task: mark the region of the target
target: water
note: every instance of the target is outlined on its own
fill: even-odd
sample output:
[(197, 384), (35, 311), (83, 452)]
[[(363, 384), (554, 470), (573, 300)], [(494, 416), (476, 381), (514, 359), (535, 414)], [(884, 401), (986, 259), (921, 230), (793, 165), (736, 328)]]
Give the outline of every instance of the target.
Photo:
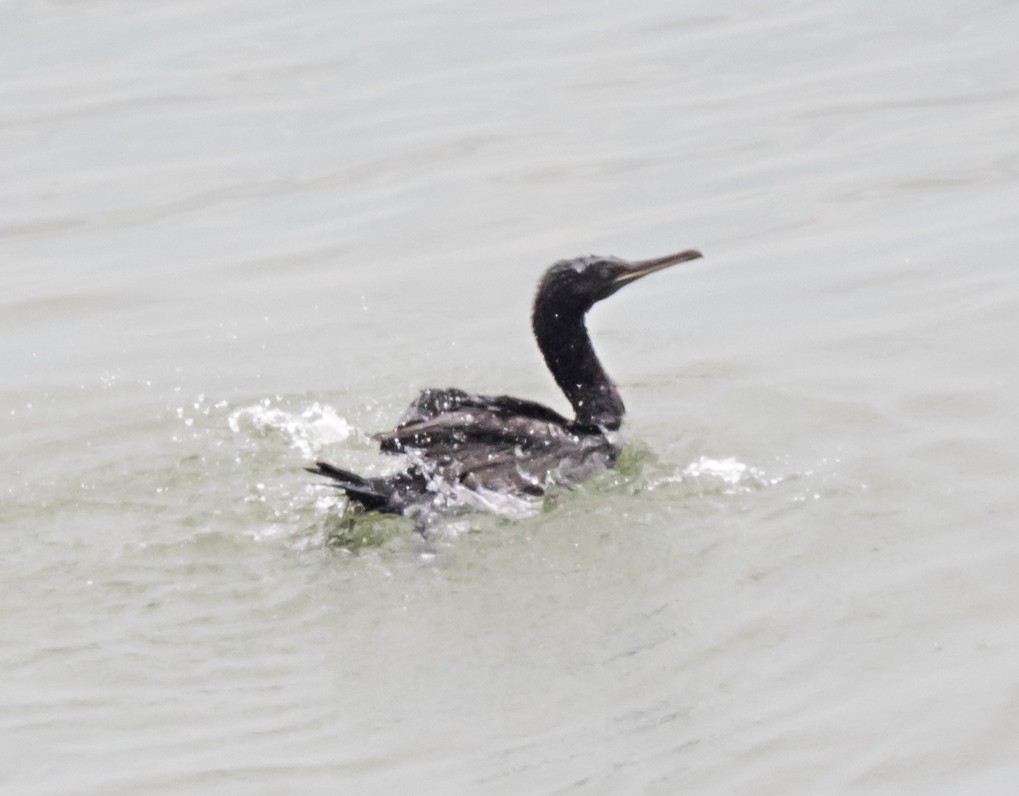
[[(1001, 793), (1015, 783), (1019, 714), (1016, 493), (1019, 290), (1013, 277), (1019, 188), (1019, 4), (780, 3), (766, 9), (737, 4), (518, 3), (505, 7), (450, 2), (177, 4), (161, 9), (111, 1), (0, 6), (0, 200), (2, 448), (0, 790), (11, 794), (260, 793)], [(368, 435), (391, 425), (422, 386), (451, 386), (530, 397), (566, 409), (530, 340), (525, 312), (537, 277), (550, 261), (591, 251), (642, 258), (694, 246), (707, 258), (633, 286), (592, 313), (593, 337), (630, 408), (623, 466), (519, 521), (480, 515), (452, 519), (430, 546), (392, 519), (336, 544), (336, 500), (299, 469), (316, 454), (370, 472), (382, 468)]]

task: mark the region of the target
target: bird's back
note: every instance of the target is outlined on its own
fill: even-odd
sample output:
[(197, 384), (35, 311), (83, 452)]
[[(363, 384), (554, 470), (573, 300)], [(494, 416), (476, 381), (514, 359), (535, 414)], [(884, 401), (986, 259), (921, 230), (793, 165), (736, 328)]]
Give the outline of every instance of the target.
[(407, 453), (416, 463), (447, 483), (459, 484), (469, 489), (541, 495), (551, 486), (571, 484), (614, 462), (616, 449), (603, 434), (580, 431), (567, 419), (550, 408), (536, 402), (505, 396), (473, 395), (457, 389), (425, 390), (409, 408), (395, 429), (374, 435), (384, 453)]

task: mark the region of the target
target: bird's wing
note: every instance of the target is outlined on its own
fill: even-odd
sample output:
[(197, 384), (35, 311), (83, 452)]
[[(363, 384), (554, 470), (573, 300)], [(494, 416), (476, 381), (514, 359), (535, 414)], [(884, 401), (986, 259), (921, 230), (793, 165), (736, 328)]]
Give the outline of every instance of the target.
[(469, 489), (498, 491), (514, 490), (534, 496), (540, 495), (553, 486), (570, 486), (613, 464), (619, 452), (605, 436), (577, 436), (565, 445), (553, 445), (546, 448), (527, 451), (505, 449), (480, 455), (472, 449), (471, 454), (455, 463), (458, 469), (457, 480)]
[(502, 417), (517, 416), (568, 426), (570, 421), (554, 410), (537, 402), (506, 396), (493, 396), (470, 394), (455, 388), (447, 389), (427, 389), (421, 392), (417, 399), (410, 405), (399, 422), (397, 428), (435, 419), (447, 414), (463, 410), (483, 410)]
[(461, 455), (464, 449), (478, 447), (495, 452), (504, 449), (533, 450), (565, 443), (575, 438), (565, 423), (493, 410), (486, 406), (469, 405), (457, 408), (425, 419), (403, 422), (394, 430), (373, 435), (383, 452), (402, 453), (411, 449), (428, 458), (436, 459), (449, 455)]

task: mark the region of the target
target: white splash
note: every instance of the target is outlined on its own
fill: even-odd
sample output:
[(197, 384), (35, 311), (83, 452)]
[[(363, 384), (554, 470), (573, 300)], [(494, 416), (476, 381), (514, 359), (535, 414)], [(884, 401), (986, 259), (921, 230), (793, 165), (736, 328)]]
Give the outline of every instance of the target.
[(509, 494), (487, 489), (469, 489), (458, 484), (451, 490), (447, 490), (451, 505), (458, 506), (511, 518), (518, 519), (534, 516), (540, 512), (542, 503), (534, 498)]
[(683, 471), (683, 475), (693, 478), (707, 477), (718, 479), (729, 485), (737, 485), (755, 470), (748, 465), (732, 457), (728, 457), (724, 459), (713, 459), (703, 456), (687, 466)]
[(676, 473), (656, 480), (647, 486), (651, 491), (666, 484), (676, 484), (681, 483), (698, 484), (709, 489), (719, 489), (723, 492), (733, 494), (750, 491), (763, 487), (775, 485), (785, 480), (782, 476), (770, 477), (762, 470), (732, 457), (718, 459), (702, 456)]
[(265, 436), (274, 433), (282, 435), (292, 447), (297, 448), (306, 457), (310, 458), (326, 445), (346, 441), (353, 432), (351, 425), (330, 407), (316, 402), (298, 412), (272, 406), (271, 399), (264, 399), (262, 402), (235, 410), (228, 417), (229, 428), (235, 433), (252, 432)]

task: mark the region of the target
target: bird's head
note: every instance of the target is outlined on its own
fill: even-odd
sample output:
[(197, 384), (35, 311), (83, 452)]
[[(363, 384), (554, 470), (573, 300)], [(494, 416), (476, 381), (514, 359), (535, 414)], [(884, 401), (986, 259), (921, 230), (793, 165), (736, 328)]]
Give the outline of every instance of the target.
[(645, 261), (631, 262), (617, 257), (590, 255), (557, 262), (548, 269), (540, 282), (536, 297), (536, 303), (546, 303), (565, 313), (584, 313), (596, 303), (612, 295), (624, 286), (645, 276), (676, 264), (703, 257), (699, 251), (691, 249), (663, 257)]

